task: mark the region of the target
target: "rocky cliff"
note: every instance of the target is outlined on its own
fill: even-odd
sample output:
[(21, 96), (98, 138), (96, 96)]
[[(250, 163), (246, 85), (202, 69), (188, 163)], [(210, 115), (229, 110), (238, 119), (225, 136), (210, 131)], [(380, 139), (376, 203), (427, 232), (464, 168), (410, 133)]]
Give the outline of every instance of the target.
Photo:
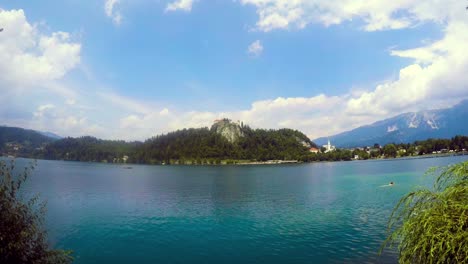
[(242, 126), (241, 124), (237, 122), (233, 122), (229, 119), (224, 118), (226, 119), (216, 120), (214, 124), (212, 125), (211, 130), (222, 135), (224, 137), (231, 143), (236, 142), (239, 138), (244, 136), (243, 132), (242, 131)]

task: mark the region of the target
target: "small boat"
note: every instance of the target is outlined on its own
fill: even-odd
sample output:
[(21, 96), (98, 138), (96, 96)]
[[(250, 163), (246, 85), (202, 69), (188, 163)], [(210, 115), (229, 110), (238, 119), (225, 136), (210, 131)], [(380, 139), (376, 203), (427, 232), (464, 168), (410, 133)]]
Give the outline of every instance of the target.
[(130, 166), (125, 166), (127, 167), (123, 167), (123, 169), (132, 169), (132, 167)]

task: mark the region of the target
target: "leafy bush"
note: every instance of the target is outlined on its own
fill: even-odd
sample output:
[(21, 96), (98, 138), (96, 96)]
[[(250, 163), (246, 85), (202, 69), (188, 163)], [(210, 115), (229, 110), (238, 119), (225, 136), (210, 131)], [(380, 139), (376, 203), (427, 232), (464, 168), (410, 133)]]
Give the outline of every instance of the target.
[(427, 174), (438, 175), (432, 190), (423, 189), (409, 193), (401, 199), (393, 211), (388, 224), (389, 236), (383, 246), (398, 245), (400, 263), (468, 263), (468, 160), (458, 164), (446, 167), (430, 169)]
[(13, 175), (15, 165), (13, 161), (9, 163), (0, 160), (0, 263), (72, 263), (72, 258), (69, 251), (55, 250), (50, 248), (47, 242), (47, 234), (43, 227), (43, 222), (45, 211), (45, 203), (40, 203), (37, 195), (28, 201), (23, 201), (19, 191), (23, 184), (34, 169), (34, 164), (30, 164), (23, 172), (16, 175)]

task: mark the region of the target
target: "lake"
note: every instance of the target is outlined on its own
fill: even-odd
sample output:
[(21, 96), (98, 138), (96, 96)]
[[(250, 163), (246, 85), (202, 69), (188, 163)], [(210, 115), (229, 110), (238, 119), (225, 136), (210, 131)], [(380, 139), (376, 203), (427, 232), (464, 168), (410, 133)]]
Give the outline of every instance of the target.
[[(47, 200), (47, 213), (46, 222), (51, 242), (57, 247), (74, 250), (75, 263), (311, 263), (394, 263), (398, 260), (393, 252), (387, 252), (380, 258), (377, 253), (385, 235), (385, 225), (392, 209), (401, 196), (418, 186), (431, 186), (432, 178), (422, 176), (428, 167), (445, 165), (467, 160), (468, 156), (438, 158), (360, 161), (290, 165), (230, 166), (157, 166), (131, 165), (133, 169), (126, 169), (121, 165), (40, 160), (36, 169), (25, 186), (26, 193), (40, 193), (42, 199)], [(25, 165), (29, 160), (17, 159), (17, 165)], [(381, 187), (392, 181), (396, 184), (392, 187)]]

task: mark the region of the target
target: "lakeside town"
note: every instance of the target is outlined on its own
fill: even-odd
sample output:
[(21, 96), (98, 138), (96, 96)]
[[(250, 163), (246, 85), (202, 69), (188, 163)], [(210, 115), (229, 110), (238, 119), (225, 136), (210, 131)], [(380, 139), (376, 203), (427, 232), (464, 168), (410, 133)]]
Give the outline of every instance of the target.
[[(466, 148), (460, 148), (456, 146), (451, 149), (451, 147), (443, 148), (444, 145), (440, 146), (435, 146), (433, 151), (428, 151), (421, 145), (403, 144), (405, 143), (397, 144), (392, 143), (382, 146), (376, 143), (372, 146), (359, 147), (351, 148), (342, 148), (353, 153), (353, 160), (360, 160), (372, 158), (387, 158), (423, 156), (438, 155), (465, 155), (466, 151)], [(320, 148), (311, 147), (309, 151), (316, 154), (321, 153), (326, 153), (331, 152), (337, 150), (337, 148), (331, 144), (330, 140), (328, 140), (328, 143)], [(430, 141), (435, 139), (429, 139)]]

